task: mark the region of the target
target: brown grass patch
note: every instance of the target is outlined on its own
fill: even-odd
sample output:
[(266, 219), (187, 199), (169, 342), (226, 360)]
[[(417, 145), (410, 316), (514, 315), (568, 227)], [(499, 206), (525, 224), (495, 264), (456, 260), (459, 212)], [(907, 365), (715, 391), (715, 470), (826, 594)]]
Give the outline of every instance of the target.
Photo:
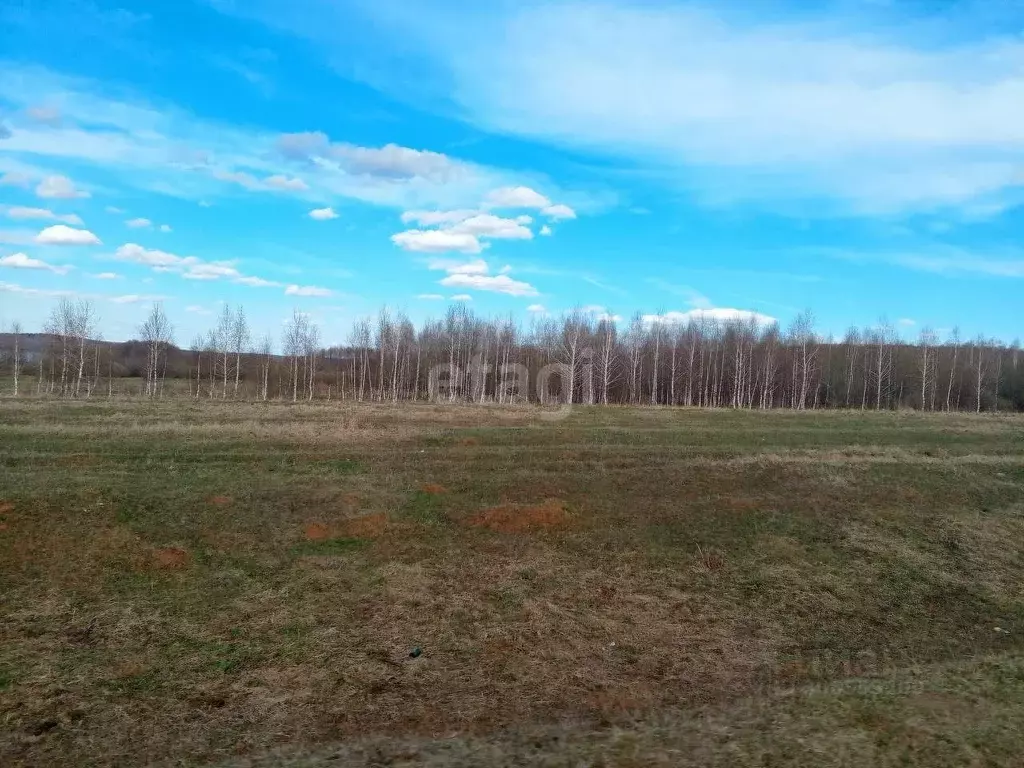
[(153, 555), (153, 564), (156, 568), (166, 570), (174, 570), (183, 568), (187, 566), (190, 558), (188, 552), (183, 549), (175, 547), (157, 549)]
[(423, 486), (422, 491), (427, 494), (438, 495), (447, 493), (447, 489), (442, 485), (434, 483), (429, 483)]
[(383, 513), (374, 513), (347, 521), (341, 528), (342, 533), (346, 536), (358, 538), (375, 538), (383, 535), (387, 527), (387, 516)]
[(304, 530), (305, 538), (311, 541), (322, 541), (330, 538), (331, 534), (329, 527), (323, 523), (315, 522), (306, 525)]
[(459, 440), (459, 445), (466, 446), (474, 446), (479, 445), (479, 439), (472, 437), (467, 437)]
[(505, 533), (520, 533), (561, 528), (569, 524), (570, 518), (564, 502), (558, 499), (549, 499), (535, 505), (505, 504), (486, 509), (475, 515), (467, 521), (469, 525)]
[(232, 497), (225, 495), (216, 495), (209, 497), (208, 502), (215, 506), (227, 506), (233, 503)]
[(361, 503), (361, 498), (358, 494), (354, 493), (349, 493), (342, 496), (342, 501), (345, 505), (350, 506), (358, 507)]
[(14, 509), (14, 503), (5, 501), (0, 501), (0, 514), (4, 514), (12, 512)]

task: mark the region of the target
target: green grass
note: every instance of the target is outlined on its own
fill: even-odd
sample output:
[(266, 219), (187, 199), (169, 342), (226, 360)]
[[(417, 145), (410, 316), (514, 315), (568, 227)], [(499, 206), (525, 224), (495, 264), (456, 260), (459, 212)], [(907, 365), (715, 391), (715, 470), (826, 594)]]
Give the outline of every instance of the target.
[(1024, 419), (1015, 416), (889, 413), (810, 413), (578, 407), (564, 422), (546, 422), (537, 409), (403, 405), (94, 402), (2, 401), (0, 423), (0, 764), (222, 763), (241, 757), (262, 764), (335, 764), (522, 765), (1013, 765), (1022, 748), (1024, 656)]

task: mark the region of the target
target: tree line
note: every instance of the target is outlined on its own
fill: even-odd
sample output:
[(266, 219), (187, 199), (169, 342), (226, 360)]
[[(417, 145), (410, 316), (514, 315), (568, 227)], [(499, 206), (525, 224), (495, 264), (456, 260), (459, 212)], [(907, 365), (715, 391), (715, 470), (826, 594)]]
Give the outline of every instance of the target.
[(26, 334), (18, 323), (0, 337), (0, 374), (10, 381), (10, 394), (77, 398), (130, 393), (138, 396), (307, 401), (330, 399), (388, 401), (428, 400), (453, 402), (618, 404), (801, 410), (822, 408), (881, 409), (909, 408), (940, 411), (1024, 410), (1024, 369), (1019, 342), (1008, 344), (980, 337), (965, 341), (955, 329), (942, 339), (928, 328), (908, 342), (885, 320), (864, 329), (850, 328), (841, 339), (816, 334), (812, 313), (803, 311), (787, 328), (745, 320), (716, 321), (697, 313), (682, 322), (638, 314), (625, 323), (578, 308), (559, 317), (536, 317), (525, 328), (512, 317), (484, 318), (462, 304), (449, 307), (444, 317), (415, 326), (403, 313), (383, 309), (374, 317), (356, 320), (343, 344), (324, 345), (319, 327), (308, 315), (295, 311), (277, 340), (267, 336), (254, 340), (243, 308), (226, 306), (210, 329), (185, 347), (175, 345), (174, 329), (160, 304), (154, 304), (136, 339), (121, 343), (104, 342), (97, 333), (98, 315), (91, 301), (61, 298), (40, 334)]

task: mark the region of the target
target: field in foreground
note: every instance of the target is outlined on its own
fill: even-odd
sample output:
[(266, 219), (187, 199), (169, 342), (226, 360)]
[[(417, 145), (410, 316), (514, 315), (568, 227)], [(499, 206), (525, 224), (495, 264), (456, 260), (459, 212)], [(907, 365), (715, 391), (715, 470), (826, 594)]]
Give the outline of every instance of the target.
[(566, 421), (547, 422), (539, 410), (479, 407), (5, 402), (0, 402), (0, 764), (455, 765), (1017, 765), (1024, 746), (1024, 418), (927, 414), (710, 412), (658, 409), (576, 409)]

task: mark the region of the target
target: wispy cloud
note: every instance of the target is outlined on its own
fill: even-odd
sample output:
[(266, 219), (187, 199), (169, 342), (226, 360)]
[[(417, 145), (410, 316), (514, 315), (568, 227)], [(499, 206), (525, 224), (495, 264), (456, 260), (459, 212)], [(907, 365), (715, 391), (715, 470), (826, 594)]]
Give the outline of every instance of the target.
[[(5, 62), (5, 76), (0, 83), (0, 99), (17, 108), (28, 109), (43, 92), (61, 105), (62, 119), (59, 128), (28, 121), (3, 142), (5, 152), (22, 161), (69, 159), (80, 167), (93, 166), (135, 188), (160, 191), (188, 199), (203, 200), (235, 191), (288, 193), (323, 203), (339, 197), (407, 209), (429, 206), (452, 208), (480, 200), (488, 190), (499, 187), (513, 176), (510, 172), (458, 159), (439, 152), (390, 144), (372, 148), (332, 140), (323, 133), (287, 134), (231, 126), (198, 118), (172, 105), (155, 106), (140, 100), (127, 101), (106, 96), (102, 87), (94, 82)], [(41, 179), (38, 194), (49, 197), (77, 197), (89, 194), (61, 175)]]
[[(984, 205), (999, 211), (1024, 200), (1021, 158), (1024, 151), (1024, 85), (1020, 77), (1024, 43), (1010, 36), (954, 37), (924, 43), (904, 25), (865, 32), (847, 17), (779, 23), (727, 13), (715, 5), (563, 1), (544, 3), (501, 3), (468, 12), (463, 4), (433, 1), (413, 14), (403, 2), (365, 4), (366, 24), (401, 40), (418, 67), (414, 80), (379, 54), (360, 47), (361, 71), (372, 72), (372, 85), (422, 108), (444, 108), (454, 98), (458, 114), (482, 129), (629, 160), (668, 183), (689, 189), (708, 205), (756, 204), (806, 213), (886, 214)], [(254, 2), (244, 11), (317, 42), (338, 63), (340, 25), (325, 6), (289, 14), (265, 2)]]
[(38, 259), (32, 258), (23, 253), (17, 253), (4, 257), (0, 258), (0, 267), (19, 269), (38, 270), (51, 272), (61, 275), (66, 274), (73, 268), (69, 265), (57, 266)]
[(643, 315), (642, 319), (645, 324), (652, 324), (657, 323), (673, 325), (690, 323), (690, 321), (723, 323), (728, 322), (754, 322), (760, 324), (770, 324), (777, 321), (774, 317), (753, 311), (731, 308), (708, 308), (706, 309), (695, 309), (687, 311), (671, 311), (660, 314), (651, 314)]
[(6, 214), (8, 218), (19, 220), (49, 220), (58, 221), (68, 224), (81, 226), (83, 223), (82, 219), (76, 214), (58, 214), (48, 209), (29, 207), (14, 206), (6, 208)]
[(80, 189), (67, 177), (60, 175), (53, 175), (44, 177), (35, 188), (36, 195), (41, 198), (52, 199), (65, 199), (86, 198), (91, 197), (89, 193)]
[(862, 264), (888, 264), (922, 272), (951, 277), (963, 277), (970, 276), (1004, 278), (1024, 278), (1024, 256), (1018, 251), (991, 252), (981, 249), (977, 251), (950, 246), (927, 245), (916, 251), (857, 250), (837, 248), (824, 248), (810, 249), (807, 253)]
[(334, 292), (327, 288), (315, 286), (311, 286), (289, 285), (285, 291), (285, 295), (299, 297), (328, 297), (332, 296)]

